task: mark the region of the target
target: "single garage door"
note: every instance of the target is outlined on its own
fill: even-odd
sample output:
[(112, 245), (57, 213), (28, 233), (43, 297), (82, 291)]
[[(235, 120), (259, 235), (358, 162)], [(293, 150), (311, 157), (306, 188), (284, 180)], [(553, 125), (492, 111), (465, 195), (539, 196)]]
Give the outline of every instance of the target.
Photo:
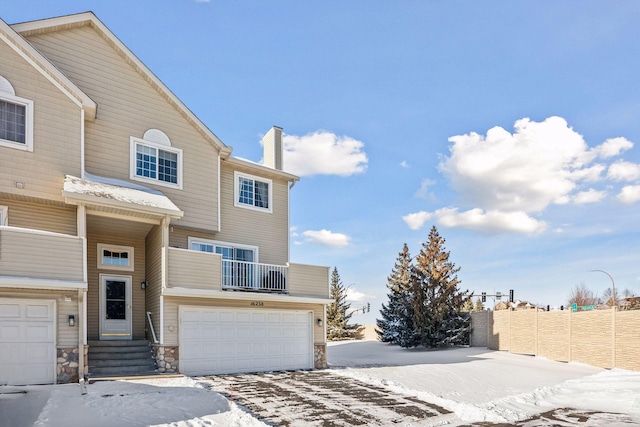
[(29, 300), (0, 298), (0, 384), (18, 385), (39, 384), (49, 384), (55, 382), (55, 364), (56, 360), (55, 345), (55, 308), (54, 301), (48, 300)]
[(275, 310), (224, 309), (184, 306), (180, 306), (179, 352), (181, 373), (189, 375), (199, 375), (305, 369), (311, 369), (313, 365), (312, 342), (311, 312)]

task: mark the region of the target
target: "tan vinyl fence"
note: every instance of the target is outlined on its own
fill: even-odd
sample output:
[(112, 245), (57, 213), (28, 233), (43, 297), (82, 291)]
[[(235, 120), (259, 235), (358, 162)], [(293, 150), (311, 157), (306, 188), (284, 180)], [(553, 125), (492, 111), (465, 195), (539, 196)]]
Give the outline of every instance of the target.
[(472, 323), (471, 346), (486, 347), (493, 350), (504, 350), (517, 354), (529, 354), (559, 361), (578, 362), (604, 368), (620, 368), (640, 371), (640, 310), (626, 311), (601, 310), (577, 312), (565, 311), (546, 312), (534, 310), (497, 310), (472, 313)]

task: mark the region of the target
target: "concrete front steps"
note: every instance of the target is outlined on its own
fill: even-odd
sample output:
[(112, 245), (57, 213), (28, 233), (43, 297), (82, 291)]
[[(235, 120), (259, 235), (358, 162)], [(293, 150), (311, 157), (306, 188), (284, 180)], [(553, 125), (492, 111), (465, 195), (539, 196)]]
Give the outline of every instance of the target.
[(108, 341), (88, 341), (88, 366), (89, 378), (104, 377), (133, 376), (146, 375), (157, 375), (158, 371), (149, 341), (145, 340), (112, 340)]

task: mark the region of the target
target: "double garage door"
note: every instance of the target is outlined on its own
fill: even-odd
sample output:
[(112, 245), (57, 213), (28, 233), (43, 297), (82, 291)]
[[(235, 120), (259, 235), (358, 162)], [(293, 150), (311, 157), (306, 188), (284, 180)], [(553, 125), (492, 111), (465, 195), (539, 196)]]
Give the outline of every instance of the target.
[(11, 385), (48, 384), (55, 382), (55, 302), (48, 300), (28, 300), (0, 298), (0, 385), (6, 384)]
[(186, 306), (180, 306), (179, 312), (180, 320), (179, 339), (180, 351), (180, 370), (182, 374), (195, 375), (309, 369), (313, 368), (312, 313), (301, 311), (273, 310), (227, 309)]

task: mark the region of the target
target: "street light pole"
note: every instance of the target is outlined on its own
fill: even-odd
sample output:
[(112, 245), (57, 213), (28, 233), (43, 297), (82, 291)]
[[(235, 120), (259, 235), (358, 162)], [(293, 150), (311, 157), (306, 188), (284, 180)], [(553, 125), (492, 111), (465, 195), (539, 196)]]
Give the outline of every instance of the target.
[(612, 300), (613, 298), (612, 304), (613, 302), (612, 306), (615, 310), (617, 307), (617, 301), (616, 296), (615, 285), (613, 277), (610, 274), (603, 270), (591, 270), (588, 272), (601, 272), (605, 274), (610, 278), (612, 286)]

